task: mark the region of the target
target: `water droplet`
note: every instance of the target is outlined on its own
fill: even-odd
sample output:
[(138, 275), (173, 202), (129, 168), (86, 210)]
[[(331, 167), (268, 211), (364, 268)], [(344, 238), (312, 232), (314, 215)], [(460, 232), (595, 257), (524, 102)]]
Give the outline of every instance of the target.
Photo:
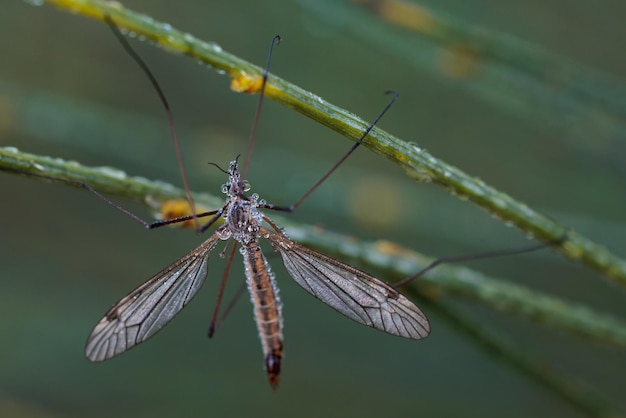
[(412, 142), (409, 142), (409, 144), (414, 150), (418, 152), (422, 152), (421, 146), (420, 148), (416, 143)]
[(125, 172), (121, 170), (114, 168), (104, 166), (106, 167), (101, 167), (97, 170), (102, 174), (116, 179), (122, 180), (126, 178), (127, 176)]
[(498, 196), (494, 196), (492, 199), (493, 204), (498, 207), (500, 208), (504, 208), (507, 206), (505, 201), (499, 197)]
[(232, 235), (231, 230), (225, 227), (220, 227), (216, 232), (220, 239), (224, 240), (228, 240)]

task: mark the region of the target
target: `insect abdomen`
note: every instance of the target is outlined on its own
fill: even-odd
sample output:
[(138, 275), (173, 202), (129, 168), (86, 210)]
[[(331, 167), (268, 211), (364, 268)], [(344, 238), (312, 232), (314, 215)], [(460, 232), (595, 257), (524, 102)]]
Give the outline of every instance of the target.
[(270, 384), (274, 389), (278, 386), (283, 350), (282, 323), (281, 305), (274, 276), (270, 269), (270, 267), (262, 253), (258, 243), (254, 242), (250, 245), (242, 247), (247, 283), (254, 309), (255, 317), (265, 359), (265, 366)]

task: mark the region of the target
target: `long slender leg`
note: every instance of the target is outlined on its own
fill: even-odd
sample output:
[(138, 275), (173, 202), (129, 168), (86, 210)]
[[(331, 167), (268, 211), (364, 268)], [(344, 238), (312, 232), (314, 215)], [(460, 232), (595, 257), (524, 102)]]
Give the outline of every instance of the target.
[[(105, 16), (105, 21), (109, 26), (114, 34), (125, 50), (138, 65), (147, 77), (158, 95), (166, 113), (169, 127), (175, 150), (178, 165), (187, 199), (189, 203), (192, 216), (196, 214), (195, 204), (192, 195), (183, 159), (182, 152), (176, 130), (174, 120), (173, 113), (166, 97), (154, 75), (150, 69), (140, 56), (135, 52), (113, 21), (109, 16)], [(195, 216), (193, 218), (196, 230), (200, 227)]]
[(259, 207), (266, 209), (291, 213), (295, 211), (333, 172), (361, 145), (367, 136), (397, 99), (399, 95), (396, 91), (388, 91), (384, 94), (393, 94), (392, 98), (385, 107), (375, 119), (368, 127), (361, 136), (343, 156), (311, 187), (294, 203), (288, 206), (284, 206), (269, 204), (260, 205)]

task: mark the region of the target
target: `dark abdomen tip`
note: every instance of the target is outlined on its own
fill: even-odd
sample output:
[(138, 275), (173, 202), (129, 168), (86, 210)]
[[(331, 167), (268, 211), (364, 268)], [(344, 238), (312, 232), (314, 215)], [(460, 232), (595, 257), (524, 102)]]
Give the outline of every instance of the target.
[(272, 389), (276, 389), (278, 385), (279, 381), (279, 377), (281, 366), (282, 356), (278, 354), (272, 353), (267, 356), (265, 362), (266, 370), (268, 377), (269, 382)]

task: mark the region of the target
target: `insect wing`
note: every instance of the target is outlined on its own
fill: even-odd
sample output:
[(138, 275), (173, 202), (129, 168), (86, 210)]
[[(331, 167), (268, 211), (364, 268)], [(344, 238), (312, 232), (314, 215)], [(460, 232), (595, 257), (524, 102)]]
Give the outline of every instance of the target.
[(262, 228), (261, 235), (267, 237), (275, 249), (279, 251), (286, 269), (292, 278), (309, 293), (354, 321), (394, 335), (414, 339), (426, 338), (430, 331), (430, 325), (424, 313), (412, 302), (393, 288), (372, 276), (353, 267), (293, 242), (285, 237)]
[(97, 362), (106, 360), (122, 353), (151, 337), (162, 328), (193, 298), (206, 279), (208, 256), (219, 240), (218, 235), (214, 235), (198, 247), (157, 274), (114, 305), (95, 326), (88, 339), (86, 346), (86, 356), (90, 361)]

